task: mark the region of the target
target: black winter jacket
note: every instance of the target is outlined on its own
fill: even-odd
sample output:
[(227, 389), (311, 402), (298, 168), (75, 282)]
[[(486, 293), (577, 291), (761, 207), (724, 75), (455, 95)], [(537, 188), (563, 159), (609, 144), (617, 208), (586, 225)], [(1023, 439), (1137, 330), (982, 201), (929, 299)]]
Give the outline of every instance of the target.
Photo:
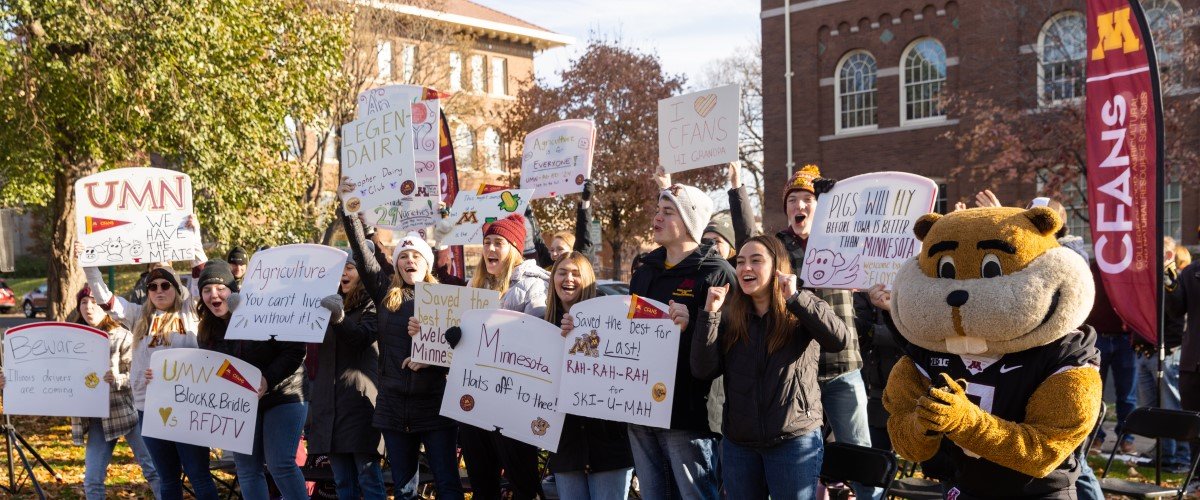
[(709, 288), (734, 282), (734, 272), (731, 266), (719, 255), (711, 244), (703, 244), (669, 270), (666, 266), (666, 249), (661, 247), (649, 253), (631, 279), (630, 287), (631, 293), (667, 304), (672, 301), (686, 305), (690, 316), (687, 327), (681, 333), (674, 388), (675, 392), (672, 410), (671, 429), (688, 430), (709, 433), (707, 417), (707, 397), (712, 385), (711, 379), (700, 379), (693, 376), (690, 367), (690, 352), (692, 348), (692, 337), (698, 325)]
[(1180, 370), (1188, 372), (1200, 372), (1200, 260), (1178, 272), (1173, 288), (1167, 295), (1167, 315), (1182, 320), (1186, 319), (1186, 327), (1183, 334), (1180, 358)]
[(346, 311), (342, 322), (328, 327), (323, 343), (319, 345), (317, 352), (318, 363), (312, 387), (310, 407), (311, 423), (305, 436), (309, 454), (346, 453), (383, 454), (383, 448), (380, 431), (372, 426), (379, 374), (377, 336), (377, 316), (374, 303), (368, 299)]
[[(306, 344), (299, 342), (286, 342), (274, 340), (261, 341), (249, 340), (225, 340), (223, 330), (220, 338), (215, 339), (199, 347), (236, 357), (259, 369), (267, 382), (267, 391), (259, 401), (259, 413), (280, 405), (306, 401), (305, 390), (305, 368)], [(257, 388), (258, 381), (247, 381)]]

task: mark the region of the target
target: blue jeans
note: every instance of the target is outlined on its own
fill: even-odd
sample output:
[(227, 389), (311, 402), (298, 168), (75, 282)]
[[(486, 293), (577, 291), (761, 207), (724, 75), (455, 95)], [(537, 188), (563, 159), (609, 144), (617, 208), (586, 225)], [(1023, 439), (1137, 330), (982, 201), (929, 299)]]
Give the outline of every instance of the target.
[(414, 433), (383, 429), (382, 433), (394, 482), (394, 498), (409, 500), (418, 499), (417, 490), (419, 483), (419, 464), (420, 445), (424, 443), (427, 462), (434, 477), (437, 491), (437, 498), (441, 499), (460, 500), (464, 498), (458, 467), (457, 452), (457, 427)]
[(821, 431), (817, 429), (804, 435), (790, 439), (770, 447), (748, 447), (739, 445), (727, 439), (722, 440), (720, 447), (726, 493), (728, 498), (745, 499), (765, 499), (769, 496), (773, 500), (789, 499), (804, 500), (815, 498), (818, 478), (823, 461), (823, 443)]
[[(84, 419), (87, 426), (84, 485), (85, 495), (88, 500), (105, 500), (105, 487), (107, 468), (111, 460), (113, 451), (118, 440), (105, 441), (102, 419), (98, 418)], [(135, 425), (125, 438), (142, 470), (143, 475), (158, 498), (159, 479), (152, 460), (140, 433), (140, 425)]]
[(379, 457), (373, 454), (351, 453), (332, 453), (328, 455), (336, 486), (336, 491), (339, 499), (350, 498), (355, 499), (362, 498), (366, 500), (386, 500), (386, 490), (379, 461)]
[(694, 499), (719, 499), (721, 487), (719, 458), (716, 452), (717, 438), (712, 434), (692, 431), (663, 429), (630, 424), (628, 429), (635, 466), (643, 499), (651, 500), (683, 498)]
[[(867, 398), (865, 386), (860, 370), (854, 370), (820, 384), (822, 402), (825, 419), (832, 429), (835, 441), (867, 447), (871, 447), (871, 442), (867, 408)], [(879, 500), (882, 496), (882, 489), (864, 486), (853, 482), (851, 486), (858, 498)]]
[[(183, 491), (182, 475), (186, 474), (196, 499), (201, 500), (218, 500), (218, 492), (209, 468), (210, 463), (209, 448), (143, 436), (143, 441), (153, 461), (155, 470), (159, 477), (159, 489), (157, 495), (161, 500), (181, 500)], [(144, 412), (138, 411), (139, 425), (144, 421)]]
[[(1173, 353), (1164, 359), (1164, 368), (1161, 392), (1158, 391), (1157, 370), (1158, 363), (1156, 355), (1146, 356), (1136, 356), (1138, 396), (1138, 405), (1176, 410), (1180, 410), (1179, 375), (1180, 349), (1176, 348)], [(1168, 439), (1159, 440), (1162, 451), (1162, 465), (1190, 465), (1191, 461), (1189, 443)]]
[[(1136, 372), (1135, 365), (1135, 356), (1128, 335), (1114, 336), (1107, 336), (1099, 335), (1096, 341), (1096, 346), (1101, 355), (1100, 376), (1103, 382), (1107, 384), (1107, 376), (1111, 370), (1115, 386), (1117, 417), (1116, 431), (1119, 435), (1127, 417), (1137, 405), (1136, 393), (1134, 392)], [(1105, 440), (1106, 434), (1102, 424), (1096, 437), (1101, 441)], [(1134, 438), (1130, 435), (1125, 441), (1132, 443)]]
[(598, 472), (589, 472), (578, 471), (553, 474), (559, 498), (563, 500), (590, 499), (627, 499), (633, 472), (632, 468)]
[[(1093, 469), (1091, 468), (1086, 459), (1087, 454), (1086, 449), (1081, 453), (1079, 453), (1081, 473), (1076, 482), (1076, 492), (1078, 500), (1104, 500), (1105, 497)], [(1084, 446), (1090, 446), (1090, 443), (1085, 443)]]
[(265, 411), (260, 409), (257, 417), (252, 454), (232, 453), (243, 498), (247, 500), (269, 500), (268, 488), (264, 470), (264, 462), (284, 500), (301, 500), (309, 498), (304, 477), (295, 460), (301, 434), (307, 415), (307, 403), (301, 402), (278, 405)]

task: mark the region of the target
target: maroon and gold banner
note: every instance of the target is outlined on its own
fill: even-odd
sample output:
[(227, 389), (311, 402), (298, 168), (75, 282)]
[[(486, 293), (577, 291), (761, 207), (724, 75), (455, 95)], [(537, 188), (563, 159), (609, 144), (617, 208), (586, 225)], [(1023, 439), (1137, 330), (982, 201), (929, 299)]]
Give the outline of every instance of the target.
[(1090, 221), (1095, 256), (1103, 284), (1118, 314), (1131, 329), (1149, 341), (1156, 341), (1161, 322), (1162, 262), (1161, 192), (1162, 172), (1162, 119), (1157, 62), (1145, 17), (1137, 0), (1088, 0), (1086, 94), (1087, 180)]
[(668, 313), (635, 294), (634, 294), (630, 302), (630, 308), (626, 319), (662, 319), (669, 318)]
[[(439, 170), (440, 174), (440, 187), (441, 201), (448, 207), (452, 205), (458, 193), (459, 188), (454, 150), (447, 119), (443, 111), (441, 111), (440, 152)], [(451, 276), (461, 282), (465, 282), (465, 256), (462, 246), (453, 246), (443, 250), (438, 250), (437, 261), (439, 265), (439, 279), (444, 283), (451, 283), (444, 277)]]

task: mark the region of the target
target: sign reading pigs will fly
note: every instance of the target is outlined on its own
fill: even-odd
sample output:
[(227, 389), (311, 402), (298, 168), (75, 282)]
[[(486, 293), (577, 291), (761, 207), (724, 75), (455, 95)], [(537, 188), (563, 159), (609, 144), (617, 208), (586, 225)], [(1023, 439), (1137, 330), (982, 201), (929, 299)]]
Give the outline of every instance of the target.
[(191, 260), (200, 244), (199, 233), (184, 227), (186, 217), (193, 213), (192, 185), (189, 176), (180, 172), (154, 168), (121, 168), (98, 173), (79, 180), (75, 183), (77, 237), (83, 246), (82, 263), (86, 266), (137, 264), (168, 261)]

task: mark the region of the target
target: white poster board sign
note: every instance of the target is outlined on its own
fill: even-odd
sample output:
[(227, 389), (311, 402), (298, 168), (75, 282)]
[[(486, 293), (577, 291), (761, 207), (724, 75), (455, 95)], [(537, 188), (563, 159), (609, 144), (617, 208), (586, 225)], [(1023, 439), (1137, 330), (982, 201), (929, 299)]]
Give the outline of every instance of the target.
[(136, 264), (170, 261), (191, 260), (200, 243), (199, 233), (184, 227), (186, 217), (193, 213), (193, 198), (190, 177), (180, 172), (164, 169), (139, 167), (113, 169), (88, 176), (75, 182), (77, 238), (83, 246), (82, 262), (83, 266), (98, 266)]
[(337, 291), (346, 261), (346, 253), (335, 248), (313, 244), (293, 244), (261, 250), (253, 253), (240, 289), (240, 303), (231, 318), (225, 338), (230, 339), (267, 340), (273, 337), (280, 341), (319, 343), (323, 341), (330, 316), (330, 311), (319, 304), (321, 300)]
[(467, 310), (482, 309), (497, 309), (500, 303), (500, 295), (498, 291), (460, 286), (425, 283), (416, 283), (415, 288), (415, 317), (419, 320), (421, 327), (420, 333), (412, 339), (411, 359), (425, 364), (450, 367), (454, 352), (444, 338), (445, 331), (451, 327), (460, 326), (461, 314)]
[(341, 193), (344, 208), (347, 213), (354, 214), (365, 211), (367, 224), (376, 224), (380, 214), (393, 204), (399, 204), (405, 194), (410, 195), (416, 191), (415, 164), (411, 106), (400, 106), (381, 113), (352, 121), (342, 126), (341, 172), (343, 184), (352, 187), (350, 191)]
[(4, 400), (4, 413), (12, 415), (90, 417), (109, 417), (109, 384), (103, 381), (105, 372), (113, 367), (108, 334), (98, 329), (74, 323), (40, 322), (9, 328), (4, 335), (3, 366), (6, 382), (3, 392)]
[(590, 177), (595, 138), (595, 126), (591, 120), (575, 119), (556, 122), (537, 129), (526, 136), (523, 146), (521, 177), (521, 189), (534, 189), (533, 198), (550, 198), (562, 195), (582, 192), (584, 181)]
[(368, 223), (376, 227), (405, 232), (418, 230), (431, 226), (436, 221), (437, 207), (440, 196), (439, 156), (440, 104), (436, 90), (414, 85), (390, 85), (364, 91), (358, 95), (357, 118), (362, 119), (383, 114), (407, 105), (411, 108), (413, 152), (414, 184), (401, 183), (397, 201), (386, 206), (376, 206), (367, 216)]
[(656, 301), (635, 296), (603, 296), (575, 304), (570, 311), (576, 325), (563, 346), (564, 367), (559, 392), (560, 411), (577, 415), (663, 428), (670, 427), (680, 336), (679, 329), (666, 314), (667, 306)]
[(262, 379), (261, 371), (245, 361), (210, 350), (187, 348), (174, 348), (156, 351), (151, 355), (150, 368), (153, 372), (153, 380), (147, 385), (142, 435), (150, 437), (247, 454), (253, 453), (254, 439), (259, 399), (257, 389)]
[(533, 189), (508, 189), (484, 194), (472, 192), (460, 192), (450, 210), (450, 218), (455, 224), (450, 234), (440, 242), (444, 245), (482, 244), (482, 231), (484, 224), (505, 218), (514, 213), (523, 215), (533, 193)]
[(921, 243), (913, 233), (913, 226), (918, 218), (932, 211), (937, 197), (937, 183), (919, 175), (900, 172), (878, 172), (860, 175), (839, 181), (831, 191), (822, 195), (814, 216), (801, 276), (807, 288), (864, 289), (882, 283), (889, 289), (897, 271), (904, 261), (921, 251)]
[(740, 101), (740, 91), (738, 85), (729, 85), (660, 100), (658, 104), (659, 160), (668, 173), (672, 173), (735, 161), (739, 159), (738, 136)]
[(510, 310), (471, 310), (463, 313), (461, 323), (462, 337), (455, 350), (440, 411), (441, 415), (487, 430), (497, 430), (503, 435), (551, 451), (557, 451), (565, 414), (558, 412), (557, 398), (561, 364), (561, 329), (539, 318)]

